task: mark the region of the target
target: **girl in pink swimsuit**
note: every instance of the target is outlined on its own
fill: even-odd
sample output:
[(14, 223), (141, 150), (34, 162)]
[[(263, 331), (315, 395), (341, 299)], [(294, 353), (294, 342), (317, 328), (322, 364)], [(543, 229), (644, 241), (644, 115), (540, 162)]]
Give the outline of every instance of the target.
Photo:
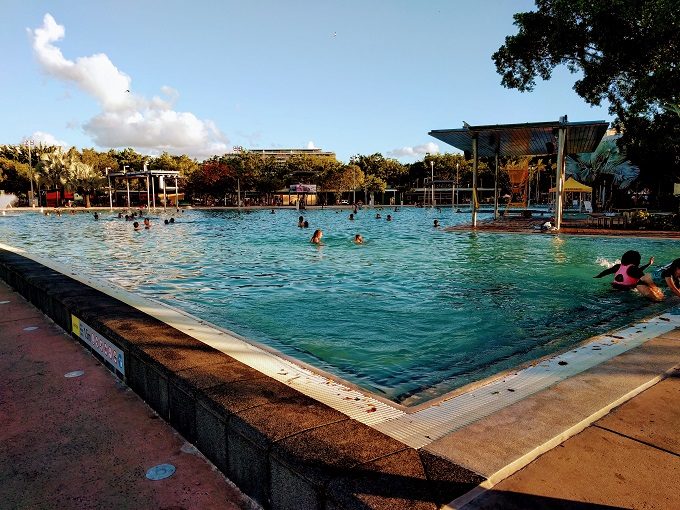
[(655, 284), (650, 276), (644, 274), (644, 270), (648, 267), (653, 264), (655, 258), (651, 257), (648, 264), (640, 266), (641, 256), (639, 252), (632, 250), (623, 254), (620, 264), (616, 264), (595, 276), (595, 278), (600, 278), (609, 274), (614, 274), (614, 280), (611, 285), (616, 289), (623, 290), (636, 290), (642, 295), (652, 300), (657, 301), (663, 300), (663, 293), (659, 287)]

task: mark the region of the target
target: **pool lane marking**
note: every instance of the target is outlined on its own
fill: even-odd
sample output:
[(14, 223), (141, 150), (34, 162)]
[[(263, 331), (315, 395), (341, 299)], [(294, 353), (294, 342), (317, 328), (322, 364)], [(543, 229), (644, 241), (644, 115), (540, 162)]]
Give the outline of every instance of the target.
[[(297, 362), (255, 345), (229, 331), (154, 299), (134, 294), (107, 281), (80, 275), (55, 262), (0, 243), (0, 247), (19, 253), (118, 299), (223, 352), (254, 369), (319, 401), (414, 448), (421, 448), (442, 437), (569, 377), (595, 366), (645, 342), (680, 326), (680, 316), (667, 313), (625, 328), (594, 337), (588, 342), (529, 367), (466, 392), (411, 413), (303, 366)], [(559, 361), (566, 361), (567, 365), (560, 365)]]
[(666, 378), (677, 370), (677, 367), (673, 367), (630, 391), (559, 434), (520, 457), (494, 473), (476, 487), (444, 506), (441, 510), (458, 510), (479, 497), (499, 483), (525, 467), (541, 455), (553, 449), (570, 438), (578, 434), (603, 417), (616, 407), (626, 402)]

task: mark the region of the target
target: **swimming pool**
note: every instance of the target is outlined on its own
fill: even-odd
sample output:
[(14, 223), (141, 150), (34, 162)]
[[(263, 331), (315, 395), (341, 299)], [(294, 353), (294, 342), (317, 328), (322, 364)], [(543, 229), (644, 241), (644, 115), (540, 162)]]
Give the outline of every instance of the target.
[[(131, 224), (105, 211), (98, 222), (86, 214), (43, 217), (35, 214), (13, 214), (0, 218), (0, 240), (34, 254), (46, 255), (81, 272), (101, 278), (139, 294), (152, 297), (283, 352), (393, 400), (415, 405), (465, 384), (568, 347), (584, 339), (660, 311), (677, 300), (669, 299), (667, 304), (651, 304), (633, 293), (612, 292), (606, 279), (592, 279), (607, 261), (613, 262), (627, 249), (638, 249), (645, 259), (653, 254), (659, 264), (677, 257), (677, 241), (540, 235), (445, 232), (431, 227), (436, 217), (444, 226), (469, 221), (469, 215), (428, 209), (361, 210), (352, 223), (348, 219), (349, 211), (322, 210), (303, 212), (311, 228), (297, 228), (297, 211), (259, 211), (244, 215), (229, 211), (185, 211), (173, 225), (163, 225), (164, 214), (152, 215), (153, 229), (134, 233)], [(316, 227), (324, 230), (324, 247), (313, 246), (308, 241)], [(365, 245), (352, 244), (354, 233), (362, 233)], [(393, 222), (386, 222), (387, 213), (394, 216)]]

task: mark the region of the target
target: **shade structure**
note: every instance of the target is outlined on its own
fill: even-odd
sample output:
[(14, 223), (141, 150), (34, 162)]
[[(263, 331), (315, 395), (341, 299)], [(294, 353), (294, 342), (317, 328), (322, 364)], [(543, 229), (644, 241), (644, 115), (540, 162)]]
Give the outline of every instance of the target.
[[(585, 193), (591, 193), (593, 188), (577, 181), (573, 177), (569, 177), (564, 184), (564, 192)], [(558, 189), (555, 187), (550, 188), (549, 192), (553, 193)]]
[(557, 121), (514, 124), (472, 126), (464, 122), (464, 127), (460, 129), (431, 130), (430, 135), (465, 152), (466, 158), (473, 157), (473, 186), (472, 226), (476, 227), (478, 205), (476, 200), (478, 157), (495, 158), (496, 178), (494, 201), (494, 219), (498, 216), (497, 190), (499, 158), (513, 158), (525, 156), (557, 155), (555, 202), (556, 229), (560, 229), (563, 211), (566, 155), (572, 153), (589, 153), (594, 151), (605, 134), (608, 126), (607, 121), (568, 122), (566, 114)]
[(476, 137), (478, 141), (477, 151), (480, 157), (493, 157), (497, 154), (501, 157), (518, 157), (530, 155), (547, 155), (556, 153), (558, 130), (562, 128), (568, 130), (569, 135), (566, 140), (565, 150), (566, 154), (593, 152), (606, 132), (609, 123), (603, 120), (582, 122), (562, 122), (558, 121), (515, 124), (472, 126), (456, 129), (431, 130), (428, 134), (458, 149), (468, 153), (472, 153), (472, 140)]

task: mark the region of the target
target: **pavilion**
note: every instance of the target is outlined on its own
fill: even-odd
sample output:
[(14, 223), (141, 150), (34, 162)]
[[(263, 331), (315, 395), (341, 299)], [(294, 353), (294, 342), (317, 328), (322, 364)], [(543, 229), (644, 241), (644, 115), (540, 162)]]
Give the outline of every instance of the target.
[(472, 226), (477, 227), (477, 213), (479, 206), (477, 199), (477, 174), (479, 157), (495, 158), (494, 209), (494, 218), (498, 218), (498, 183), (499, 159), (526, 156), (557, 155), (556, 183), (555, 190), (555, 225), (558, 230), (562, 222), (564, 193), (566, 154), (589, 153), (594, 151), (605, 134), (608, 126), (607, 121), (568, 122), (566, 114), (557, 121), (514, 124), (471, 126), (464, 122), (464, 127), (459, 129), (432, 130), (428, 134), (462, 151), (473, 160), (473, 175)]
[[(146, 163), (144, 163), (144, 167), (142, 171), (128, 171), (129, 167), (125, 166), (122, 172), (111, 172), (106, 174), (109, 180), (109, 192), (111, 208), (113, 207), (111, 193), (111, 178), (116, 179), (125, 179), (127, 190), (127, 205), (130, 209), (130, 188), (129, 183), (131, 179), (145, 179), (147, 196), (147, 209), (156, 208), (156, 184), (158, 181), (158, 188), (163, 190), (163, 207), (167, 207), (168, 199), (175, 199), (175, 205), (179, 205), (179, 192), (178, 183), (179, 171), (169, 170), (148, 170)], [(174, 188), (168, 185), (168, 180), (174, 178)], [(174, 191), (168, 195), (169, 189)]]

